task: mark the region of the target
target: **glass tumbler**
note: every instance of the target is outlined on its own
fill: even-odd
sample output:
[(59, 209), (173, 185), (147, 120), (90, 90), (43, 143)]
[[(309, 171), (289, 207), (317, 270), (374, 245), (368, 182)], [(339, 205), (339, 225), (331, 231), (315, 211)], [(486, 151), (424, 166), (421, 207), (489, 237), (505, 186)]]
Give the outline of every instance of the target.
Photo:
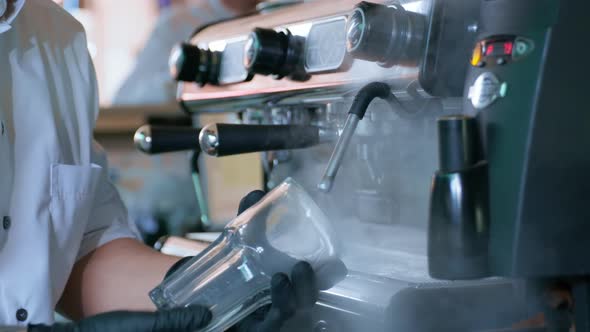
[(337, 259), (337, 246), (334, 232), (328, 219), (305, 190), (290, 178), (263, 197), (260, 201), (227, 224), (220, 237), (205, 250), (185, 264), (163, 281), (160, 285), (150, 292), (150, 297), (160, 310), (197, 304), (209, 307), (213, 315), (212, 322), (201, 331), (223, 331), (232, 326), (259, 308), (270, 303), (270, 281), (273, 274), (280, 272), (290, 274), (292, 267), (299, 261), (307, 261), (315, 270), (322, 269), (323, 265)]

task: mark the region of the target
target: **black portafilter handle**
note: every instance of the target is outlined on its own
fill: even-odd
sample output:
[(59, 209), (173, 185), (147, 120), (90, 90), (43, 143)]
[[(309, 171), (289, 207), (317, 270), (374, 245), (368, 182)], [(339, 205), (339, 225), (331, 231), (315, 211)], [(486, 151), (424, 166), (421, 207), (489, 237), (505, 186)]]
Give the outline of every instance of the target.
[(293, 125), (253, 125), (231, 124), (212, 124), (204, 127), (201, 132), (199, 139), (202, 151), (212, 156), (220, 157), (247, 153), (280, 150), (287, 150), (311, 147), (320, 143), (320, 128), (315, 126)]
[(172, 126), (154, 126), (146, 125), (139, 128), (134, 135), (134, 142), (137, 149), (147, 154), (155, 154), (193, 150), (200, 150), (198, 136), (199, 138), (200, 128)]
[(432, 277), (437, 279), (454, 280), (475, 279), (489, 276), (488, 255), (489, 227), (487, 162), (483, 160), (479, 142), (478, 127), (475, 118), (459, 115), (438, 119), (439, 141), (439, 154), (440, 170), (435, 173), (431, 189), (431, 194), (428, 239), (428, 252), (429, 272)]

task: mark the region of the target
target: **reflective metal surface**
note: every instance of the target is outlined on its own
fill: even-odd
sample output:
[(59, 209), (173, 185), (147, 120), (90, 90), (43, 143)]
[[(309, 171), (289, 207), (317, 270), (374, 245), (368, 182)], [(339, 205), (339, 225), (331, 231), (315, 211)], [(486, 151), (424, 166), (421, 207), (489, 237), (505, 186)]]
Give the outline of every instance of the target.
[(199, 136), (199, 141), (202, 151), (212, 156), (216, 156), (218, 152), (219, 140), (217, 127), (214, 123), (203, 128)]
[(347, 65), (351, 61), (346, 52), (346, 48), (345, 44), (346, 40), (345, 32), (346, 16), (340, 16), (323, 21), (316, 21), (312, 24), (307, 37), (304, 56), (305, 62), (305, 68), (307, 72), (313, 74), (332, 71), (345, 70), (343, 66)]
[(151, 150), (152, 141), (151, 136), (151, 127), (149, 126), (142, 126), (142, 127), (138, 129), (134, 135), (134, 143), (136, 147), (136, 148), (145, 153), (149, 153)]
[[(199, 87), (193, 84), (179, 84), (178, 96), (189, 111), (196, 112), (212, 112), (237, 110), (266, 103), (274, 103), (278, 100), (282, 102), (296, 98), (296, 102), (303, 102), (318, 95), (324, 97), (333, 94), (340, 96), (344, 92), (372, 80), (386, 81), (397, 87), (397, 91), (404, 91), (408, 84), (417, 79), (418, 69), (407, 67), (382, 68), (378, 64), (360, 60), (353, 61), (346, 53), (346, 17), (359, 1), (350, 0), (320, 1), (295, 5), (269, 13), (240, 19), (223, 24), (223, 29), (219, 26), (213, 26), (203, 30), (192, 39), (192, 43), (201, 47), (222, 52), (223, 59), (230, 59), (231, 63), (222, 63), (220, 82), (225, 85), (220, 87), (212, 86)], [(257, 75), (250, 80), (239, 65), (238, 59), (244, 56), (244, 50), (237, 46), (238, 41), (243, 42), (251, 31), (258, 27), (288, 30), (293, 36), (305, 38), (304, 65), (311, 78), (302, 83), (287, 79), (278, 80), (268, 77)], [(405, 9), (416, 13), (427, 14), (430, 9), (430, 0), (401, 1)], [(236, 46), (229, 47), (234, 41)]]
[(342, 163), (346, 149), (349, 145), (358, 125), (360, 118), (354, 114), (349, 114), (345, 125), (337, 145), (331, 157), (326, 170), (318, 187), (322, 191), (327, 193), (331, 191), (335, 177)]

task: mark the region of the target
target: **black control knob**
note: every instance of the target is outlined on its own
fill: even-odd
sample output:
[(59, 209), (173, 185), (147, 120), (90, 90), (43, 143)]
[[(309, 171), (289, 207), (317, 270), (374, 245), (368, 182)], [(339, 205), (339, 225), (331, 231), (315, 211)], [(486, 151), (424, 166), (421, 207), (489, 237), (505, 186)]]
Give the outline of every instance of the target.
[(304, 80), (308, 78), (302, 65), (302, 57), (304, 45), (304, 38), (298, 37), (291, 34), (288, 30), (282, 31), (278, 31), (270, 29), (256, 28), (250, 35), (245, 47), (245, 52), (244, 65), (251, 73), (265, 75), (272, 75), (279, 79), (284, 77), (288, 77), (295, 80)]
[(220, 67), (220, 53), (202, 49), (194, 45), (185, 43), (174, 46), (169, 59), (169, 66), (171, 75), (176, 81), (189, 82), (195, 82), (202, 86), (206, 84), (218, 84), (218, 79)]
[(404, 10), (400, 5), (386, 5), (364, 2), (358, 4), (350, 16), (347, 23), (347, 50), (354, 58), (376, 62), (385, 67), (390, 67), (395, 65), (412, 66), (417, 65), (423, 52), (426, 26), (426, 20), (422, 15)]

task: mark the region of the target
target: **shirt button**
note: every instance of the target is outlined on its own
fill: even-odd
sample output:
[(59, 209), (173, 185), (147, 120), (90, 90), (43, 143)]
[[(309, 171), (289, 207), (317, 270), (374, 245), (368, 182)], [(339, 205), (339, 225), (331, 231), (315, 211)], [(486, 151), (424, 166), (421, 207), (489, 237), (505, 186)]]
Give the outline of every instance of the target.
[(3, 219), (2, 226), (4, 230), (8, 230), (10, 228), (11, 224), (11, 218), (8, 216), (4, 216)]
[(21, 322), (22, 322), (26, 321), (28, 317), (28, 311), (22, 308), (16, 311), (16, 319)]

